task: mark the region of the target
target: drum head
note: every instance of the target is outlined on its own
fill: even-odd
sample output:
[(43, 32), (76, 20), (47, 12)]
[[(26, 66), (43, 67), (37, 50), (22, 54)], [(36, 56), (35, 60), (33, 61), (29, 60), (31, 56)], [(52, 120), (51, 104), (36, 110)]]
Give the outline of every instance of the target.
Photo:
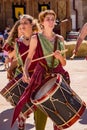
[[(39, 90), (36, 90), (31, 96), (31, 103), (32, 101), (34, 105), (35, 104), (36, 105), (41, 103), (49, 99), (51, 95), (52, 96), (55, 92), (55, 90), (56, 92), (59, 87), (58, 84), (57, 77), (52, 77), (49, 79), (50, 78), (46, 79), (46, 80), (43, 85), (39, 87)], [(56, 83), (56, 81), (57, 81), (57, 82)]]
[(41, 98), (50, 91), (52, 87), (56, 81), (56, 78), (52, 78), (52, 79), (45, 83), (36, 94), (34, 98), (35, 99), (37, 100)]

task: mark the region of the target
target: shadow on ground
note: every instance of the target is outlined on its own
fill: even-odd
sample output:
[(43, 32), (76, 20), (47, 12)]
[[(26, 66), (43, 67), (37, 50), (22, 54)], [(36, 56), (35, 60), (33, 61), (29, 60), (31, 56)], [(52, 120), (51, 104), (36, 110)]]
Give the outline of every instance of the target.
[[(12, 108), (13, 109), (8, 109), (4, 111), (1, 113), (0, 114), (0, 130), (18, 130), (17, 126), (17, 122), (16, 121), (14, 125), (11, 129), (11, 124), (13, 112), (14, 109)], [(26, 123), (26, 130), (29, 130), (33, 128), (35, 126), (32, 124)]]
[(81, 117), (79, 123), (82, 124), (86, 124), (87, 126), (87, 108)]

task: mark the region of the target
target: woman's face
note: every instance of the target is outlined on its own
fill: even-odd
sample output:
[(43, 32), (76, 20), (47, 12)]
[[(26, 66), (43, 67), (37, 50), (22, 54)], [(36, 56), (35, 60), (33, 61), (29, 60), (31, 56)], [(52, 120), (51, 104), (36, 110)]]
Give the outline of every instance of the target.
[(50, 14), (48, 14), (47, 16), (46, 14), (46, 18), (45, 16), (43, 23), (42, 21), (42, 25), (43, 25), (45, 30), (49, 30), (50, 28), (52, 31), (55, 25), (55, 19), (54, 15)]
[(32, 30), (32, 25), (28, 19), (26, 18), (24, 18), (20, 20), (20, 23), (22, 27), (22, 32), (23, 30), (24, 35), (28, 33)]

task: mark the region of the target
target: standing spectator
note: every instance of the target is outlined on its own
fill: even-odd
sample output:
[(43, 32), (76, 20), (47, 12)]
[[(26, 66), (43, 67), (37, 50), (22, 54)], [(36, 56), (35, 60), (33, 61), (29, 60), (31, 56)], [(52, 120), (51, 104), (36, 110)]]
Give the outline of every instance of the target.
[(2, 47), (4, 43), (4, 38), (2, 34), (0, 32), (0, 52), (2, 52)]
[(10, 30), (10, 28), (11, 27), (7, 26), (4, 31), (4, 40), (6, 40), (8, 38)]
[(3, 53), (3, 49), (2, 49), (4, 42), (4, 38), (2, 33), (0, 31), (0, 56), (3, 63), (3, 57), (4, 59)]

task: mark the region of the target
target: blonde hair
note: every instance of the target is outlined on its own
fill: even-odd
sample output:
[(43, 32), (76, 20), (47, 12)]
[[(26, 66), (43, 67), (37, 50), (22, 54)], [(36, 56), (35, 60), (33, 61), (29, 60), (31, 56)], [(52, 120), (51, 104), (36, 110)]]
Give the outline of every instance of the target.
[(45, 17), (50, 14), (53, 15), (54, 15), (54, 16), (56, 20), (56, 13), (52, 10), (46, 10), (39, 13), (39, 18), (38, 18), (40, 23), (43, 22)]

